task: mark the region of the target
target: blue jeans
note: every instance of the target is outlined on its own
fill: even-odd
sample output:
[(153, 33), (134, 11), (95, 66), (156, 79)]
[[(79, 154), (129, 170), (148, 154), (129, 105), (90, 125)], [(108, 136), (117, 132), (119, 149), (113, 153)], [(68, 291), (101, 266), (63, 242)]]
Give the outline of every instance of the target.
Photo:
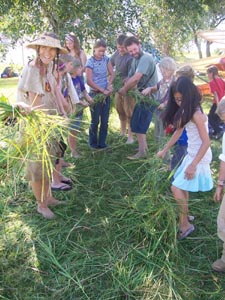
[[(108, 124), (110, 108), (110, 97), (108, 97), (103, 101), (105, 102), (97, 103), (91, 108), (90, 107), (91, 117), (91, 124), (89, 130), (89, 143), (90, 147), (95, 148), (103, 148), (107, 147), (106, 143), (106, 139), (108, 130)], [(98, 136), (98, 131), (99, 121), (100, 123), (99, 135)]]
[[(171, 171), (176, 171), (176, 170), (180, 165), (183, 159), (187, 153), (187, 144), (185, 145), (177, 143), (174, 146), (173, 151), (173, 155), (171, 159), (171, 162), (170, 167)], [(174, 176), (172, 176), (171, 181), (171, 183), (174, 179)]]

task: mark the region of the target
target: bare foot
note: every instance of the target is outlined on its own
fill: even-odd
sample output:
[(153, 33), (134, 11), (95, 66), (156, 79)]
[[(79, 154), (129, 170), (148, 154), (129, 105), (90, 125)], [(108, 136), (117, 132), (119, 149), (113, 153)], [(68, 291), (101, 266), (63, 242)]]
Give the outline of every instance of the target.
[(37, 212), (41, 214), (44, 218), (49, 219), (53, 219), (55, 216), (53, 212), (46, 206), (45, 207), (38, 205)]
[(146, 158), (147, 156), (146, 152), (138, 152), (134, 155), (126, 157), (131, 160), (141, 159), (142, 158)]
[(134, 139), (129, 137), (128, 138), (126, 142), (126, 144), (133, 144), (134, 143)]
[(47, 205), (55, 206), (60, 205), (65, 203), (62, 201), (60, 201), (54, 198), (55, 197), (50, 197), (52, 198), (47, 199)]

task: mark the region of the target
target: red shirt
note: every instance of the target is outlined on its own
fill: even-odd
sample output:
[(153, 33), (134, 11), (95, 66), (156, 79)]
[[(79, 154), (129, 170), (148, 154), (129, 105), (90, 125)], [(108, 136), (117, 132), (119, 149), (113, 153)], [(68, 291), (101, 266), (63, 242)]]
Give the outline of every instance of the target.
[[(222, 78), (218, 77), (214, 79), (215, 80), (210, 81), (210, 88), (212, 93), (216, 92), (218, 96), (219, 102), (221, 99), (225, 94), (225, 82)], [(215, 98), (213, 102), (215, 103)]]

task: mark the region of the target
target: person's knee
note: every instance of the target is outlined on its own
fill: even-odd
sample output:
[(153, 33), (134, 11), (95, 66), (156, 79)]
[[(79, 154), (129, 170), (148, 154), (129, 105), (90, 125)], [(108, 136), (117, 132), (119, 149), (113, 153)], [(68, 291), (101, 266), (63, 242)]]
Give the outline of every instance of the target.
[(122, 106), (121, 105), (117, 105), (116, 108), (119, 118), (121, 121), (126, 121), (126, 114)]
[(178, 191), (177, 187), (176, 187), (173, 185), (171, 185), (171, 191), (173, 194), (175, 198), (176, 196)]
[(126, 115), (122, 113), (122, 114), (118, 112), (119, 117), (120, 121), (124, 122), (127, 121)]

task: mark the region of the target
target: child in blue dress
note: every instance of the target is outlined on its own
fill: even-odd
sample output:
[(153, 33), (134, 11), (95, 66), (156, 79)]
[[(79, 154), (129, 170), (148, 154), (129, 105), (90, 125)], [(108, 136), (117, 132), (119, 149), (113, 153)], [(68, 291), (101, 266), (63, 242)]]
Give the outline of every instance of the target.
[(174, 124), (176, 130), (169, 141), (163, 149), (156, 154), (163, 159), (170, 147), (174, 145), (181, 135), (185, 126), (188, 139), (188, 144), (187, 153), (174, 175), (174, 180), (172, 183), (171, 189), (179, 208), (179, 230), (178, 239), (184, 239), (195, 230), (194, 225), (190, 223), (188, 216), (188, 206), (189, 192), (208, 191), (212, 189), (213, 183), (210, 168), (210, 163), (212, 159), (212, 154), (210, 146), (210, 141), (208, 133), (208, 120), (201, 107), (201, 96), (197, 88), (188, 77), (180, 77), (170, 91), (170, 94), (164, 117), (164, 121), (165, 125)]

